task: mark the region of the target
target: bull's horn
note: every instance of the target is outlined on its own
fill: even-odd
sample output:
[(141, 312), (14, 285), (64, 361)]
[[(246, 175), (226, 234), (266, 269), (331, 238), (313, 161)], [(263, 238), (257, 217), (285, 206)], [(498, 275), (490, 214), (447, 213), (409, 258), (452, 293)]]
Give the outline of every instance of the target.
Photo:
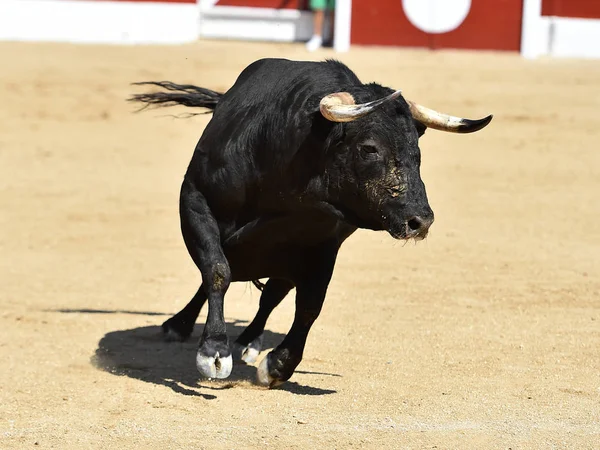
[(370, 113), (383, 104), (398, 97), (402, 91), (399, 90), (390, 95), (374, 101), (362, 104), (355, 104), (355, 100), (351, 94), (347, 92), (341, 92), (328, 95), (323, 98), (320, 103), (320, 110), (322, 115), (328, 120), (335, 122), (348, 122), (353, 121)]
[(459, 133), (469, 133), (479, 131), (491, 122), (493, 115), (489, 115), (485, 118), (474, 120), (446, 115), (408, 100), (411, 113), (414, 119), (420, 122), (430, 128), (443, 131)]

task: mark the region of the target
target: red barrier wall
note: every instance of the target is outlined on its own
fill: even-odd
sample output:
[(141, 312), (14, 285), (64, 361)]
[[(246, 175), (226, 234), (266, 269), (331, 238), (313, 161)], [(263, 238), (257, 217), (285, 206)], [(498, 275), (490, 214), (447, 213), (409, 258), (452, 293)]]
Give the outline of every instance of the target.
[(456, 29), (446, 33), (436, 34), (427, 33), (414, 26), (407, 17), (404, 11), (401, 0), (388, 0), (368, 1), (354, 0), (352, 6), (351, 44), (364, 45), (383, 45), (440, 48), (486, 49), (520, 51), (522, 15), (522, 0), (472, 0), (471, 8), (464, 22)]
[(547, 16), (553, 16), (577, 18), (600, 18), (600, 0), (543, 0), (542, 5), (542, 15)]

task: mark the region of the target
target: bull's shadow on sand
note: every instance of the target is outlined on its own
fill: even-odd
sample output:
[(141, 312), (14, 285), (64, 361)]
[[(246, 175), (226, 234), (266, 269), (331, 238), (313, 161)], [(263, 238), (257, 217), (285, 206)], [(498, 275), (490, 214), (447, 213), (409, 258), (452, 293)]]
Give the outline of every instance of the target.
[[(165, 342), (160, 326), (147, 326), (110, 332), (101, 339), (91, 361), (94, 366), (102, 370), (118, 376), (125, 376), (146, 382), (169, 387), (175, 392), (183, 395), (198, 396), (207, 399), (215, 399), (219, 390), (234, 388), (241, 382), (248, 386), (256, 380), (256, 367), (235, 360), (232, 375), (226, 380), (212, 382), (201, 377), (195, 366), (195, 356), (199, 338), (204, 325), (198, 322), (191, 337), (186, 342)], [(276, 389), (300, 395), (321, 395), (332, 394), (337, 391), (302, 385), (292, 379)], [(273, 348), (285, 338), (283, 334), (265, 330), (263, 344), (265, 350)], [(234, 321), (226, 323), (231, 343), (245, 328), (248, 322)], [(297, 373), (312, 374), (298, 369)], [(335, 374), (319, 374), (324, 375), (340, 376)]]

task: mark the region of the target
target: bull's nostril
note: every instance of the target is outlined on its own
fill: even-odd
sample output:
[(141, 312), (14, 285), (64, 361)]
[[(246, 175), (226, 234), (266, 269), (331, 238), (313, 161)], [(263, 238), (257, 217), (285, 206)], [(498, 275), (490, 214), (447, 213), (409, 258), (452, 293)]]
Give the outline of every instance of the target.
[(423, 220), (420, 218), (416, 216), (408, 220), (407, 224), (410, 230), (415, 231), (419, 231), (423, 225)]

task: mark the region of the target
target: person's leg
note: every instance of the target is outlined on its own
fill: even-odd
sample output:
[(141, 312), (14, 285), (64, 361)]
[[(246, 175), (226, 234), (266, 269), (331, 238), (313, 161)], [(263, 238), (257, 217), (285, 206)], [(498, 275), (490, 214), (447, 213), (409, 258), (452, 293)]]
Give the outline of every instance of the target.
[(321, 47), (323, 42), (322, 31), (323, 33), (323, 26), (325, 14), (325, 9), (327, 4), (327, 0), (310, 0), (310, 7), (313, 12), (313, 35), (309, 41), (307, 42), (306, 46), (309, 51), (314, 51)]
[(323, 36), (324, 37), (324, 41), (328, 43), (328, 45), (333, 45), (334, 36), (335, 20), (335, 0), (327, 0), (327, 10), (326, 10), (328, 17), (328, 26), (326, 31)]

